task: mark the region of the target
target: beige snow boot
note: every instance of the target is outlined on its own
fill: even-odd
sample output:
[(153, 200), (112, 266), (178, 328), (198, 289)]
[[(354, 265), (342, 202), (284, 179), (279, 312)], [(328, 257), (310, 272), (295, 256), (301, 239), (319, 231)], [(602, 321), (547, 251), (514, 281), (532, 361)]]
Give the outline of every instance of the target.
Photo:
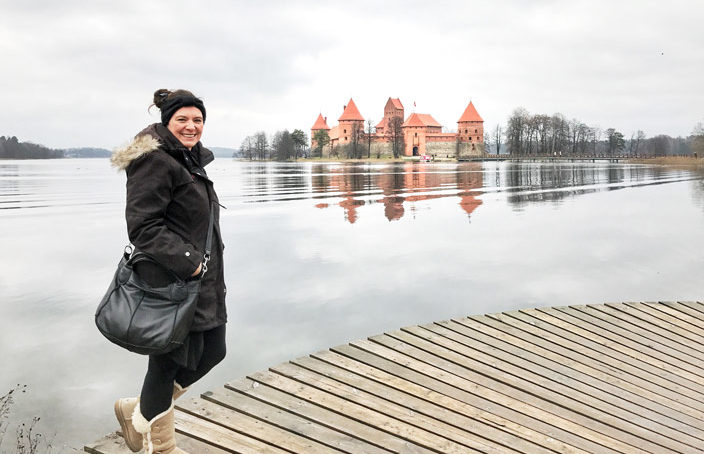
[(165, 411), (156, 416), (148, 422), (141, 413), (139, 403), (135, 408), (132, 418), (132, 423), (137, 431), (142, 434), (143, 442), (143, 446), (145, 454), (189, 454), (175, 446), (174, 410), (173, 401), (171, 406)]
[(188, 391), (189, 387), (183, 388), (178, 383), (174, 381), (173, 398), (174, 402), (176, 400)]
[[(125, 441), (130, 450), (137, 452), (143, 448), (143, 440), (142, 434), (136, 431), (132, 423), (132, 416), (135, 408), (139, 402), (139, 398), (133, 397), (131, 398), (122, 398), (117, 400), (114, 406), (116, 415)], [(173, 397), (173, 401), (182, 396), (189, 388), (183, 388), (178, 383), (174, 382)]]
[(134, 397), (132, 398), (121, 398), (116, 401), (114, 405), (115, 413), (120, 425), (122, 435), (129, 449), (134, 452), (138, 452), (143, 448), (142, 435), (135, 430), (132, 421), (132, 416), (135, 408), (139, 402), (139, 398)]

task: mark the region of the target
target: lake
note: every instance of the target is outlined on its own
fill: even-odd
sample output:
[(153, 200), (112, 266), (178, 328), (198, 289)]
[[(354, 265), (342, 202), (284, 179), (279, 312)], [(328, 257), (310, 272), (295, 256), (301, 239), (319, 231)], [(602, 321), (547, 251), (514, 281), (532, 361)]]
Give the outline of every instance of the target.
[[(470, 315), (533, 307), (627, 301), (701, 300), (704, 270), (704, 179), (692, 171), (643, 165), (600, 162), (520, 163), (256, 163), (218, 159), (207, 168), (224, 206), (221, 221), (224, 242), (228, 291), (228, 358), (191, 390), (194, 395), (233, 379), (301, 355), (404, 326)], [(56, 452), (78, 447), (118, 428), (111, 406), (117, 397), (138, 394), (146, 367), (146, 358), (123, 351), (102, 338), (93, 323), (94, 310), (108, 285), (127, 239), (124, 217), (124, 175), (110, 168), (107, 159), (0, 161), (0, 318), (0, 396), (18, 383), (28, 387), (14, 399), (13, 421), (42, 417), (37, 426), (53, 443)], [(15, 442), (12, 425), (3, 447)]]

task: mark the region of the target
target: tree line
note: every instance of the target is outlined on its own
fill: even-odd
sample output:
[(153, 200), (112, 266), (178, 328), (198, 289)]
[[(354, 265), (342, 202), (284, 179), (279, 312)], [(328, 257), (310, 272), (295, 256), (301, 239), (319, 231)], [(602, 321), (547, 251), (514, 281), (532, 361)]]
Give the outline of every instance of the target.
[(300, 157), (308, 157), (310, 150), (308, 146), (308, 137), (301, 129), (295, 129), (292, 133), (285, 129), (277, 132), (270, 137), (263, 131), (260, 131), (251, 136), (247, 136), (241, 143), (240, 152), (240, 157), (250, 160), (275, 160), (279, 161), (294, 160)]
[(632, 132), (629, 138), (614, 128), (602, 129), (596, 126), (590, 126), (576, 119), (569, 120), (565, 115), (558, 113), (552, 115), (538, 114), (530, 114), (525, 108), (516, 108), (508, 119), (505, 126), (499, 125), (485, 134), (485, 143), (487, 152), (497, 154), (503, 149), (514, 155), (602, 155), (659, 156), (678, 155), (683, 156), (696, 154), (701, 157), (704, 150), (704, 126), (700, 122), (694, 129), (689, 137), (672, 137), (661, 134), (649, 138), (642, 130)]
[[(277, 132), (270, 141), (265, 132), (261, 131), (244, 139), (239, 153), (241, 157), (252, 160), (257, 159), (287, 160), (299, 157), (322, 157), (326, 148), (330, 145), (331, 139), (327, 130), (316, 130), (311, 138), (313, 143), (313, 148), (307, 148), (308, 138), (303, 131), (297, 129), (289, 134), (287, 130)], [(353, 126), (349, 133), (349, 142), (341, 145), (337, 145), (329, 150), (331, 157), (345, 157), (351, 159), (372, 158), (372, 145), (376, 131), (372, 120), (369, 119)], [(392, 117), (387, 125), (389, 140), (389, 149), (394, 158), (398, 158), (405, 148), (404, 136), (402, 127), (403, 117)], [(375, 147), (375, 154), (377, 159), (381, 157), (382, 147)]]
[(14, 136), (10, 137), (0, 136), (0, 159), (42, 159), (63, 158), (64, 154), (63, 150), (56, 150), (50, 149), (44, 146), (28, 142), (21, 142)]

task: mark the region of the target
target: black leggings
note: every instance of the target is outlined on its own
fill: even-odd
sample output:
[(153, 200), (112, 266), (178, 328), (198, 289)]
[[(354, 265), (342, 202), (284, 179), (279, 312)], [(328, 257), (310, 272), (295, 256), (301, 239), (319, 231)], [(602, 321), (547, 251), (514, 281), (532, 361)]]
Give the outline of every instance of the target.
[(225, 324), (203, 333), (203, 352), (196, 370), (182, 368), (166, 355), (153, 355), (149, 356), (148, 370), (145, 377), (140, 398), (140, 408), (142, 415), (149, 421), (159, 414), (167, 410), (171, 406), (174, 385), (174, 381), (184, 388), (188, 387), (204, 376), (216, 365), (224, 359), (226, 353)]

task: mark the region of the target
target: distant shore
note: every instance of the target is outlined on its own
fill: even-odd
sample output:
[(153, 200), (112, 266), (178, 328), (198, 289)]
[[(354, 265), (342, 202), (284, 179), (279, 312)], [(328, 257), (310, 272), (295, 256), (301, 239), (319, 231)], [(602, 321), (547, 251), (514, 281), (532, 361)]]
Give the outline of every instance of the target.
[(664, 156), (660, 157), (640, 158), (629, 159), (627, 162), (641, 164), (653, 164), (657, 165), (670, 166), (694, 168), (704, 168), (704, 158), (688, 156)]

